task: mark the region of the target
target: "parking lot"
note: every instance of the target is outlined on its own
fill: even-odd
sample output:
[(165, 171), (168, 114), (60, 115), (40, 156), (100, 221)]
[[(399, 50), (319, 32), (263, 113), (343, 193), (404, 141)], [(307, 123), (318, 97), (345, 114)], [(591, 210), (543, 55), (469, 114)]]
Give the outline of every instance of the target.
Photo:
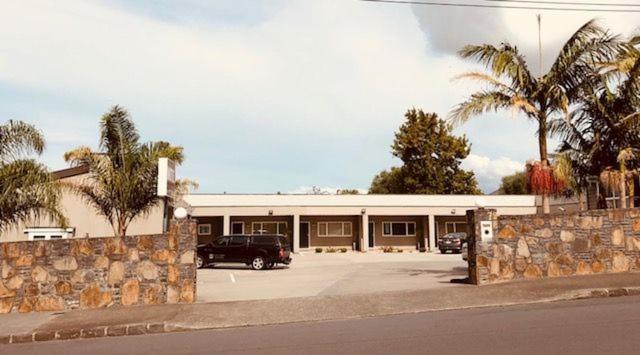
[(467, 276), (467, 265), (458, 254), (420, 253), (381, 253), (377, 252), (361, 253), (354, 252), (330, 254), (317, 254), (311, 251), (293, 255), (293, 263), (288, 266), (280, 265), (272, 270), (256, 271), (242, 264), (220, 264), (212, 268), (198, 270), (198, 302), (211, 302), (333, 295), (356, 294), (449, 287), (466, 287), (462, 285), (449, 283), (451, 279), (463, 278)]

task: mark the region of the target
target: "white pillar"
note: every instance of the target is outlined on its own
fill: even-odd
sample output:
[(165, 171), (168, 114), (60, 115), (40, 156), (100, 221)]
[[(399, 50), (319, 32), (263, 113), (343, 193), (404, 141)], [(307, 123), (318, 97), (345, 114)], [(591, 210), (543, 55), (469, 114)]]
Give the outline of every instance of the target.
[(300, 217), (298, 214), (294, 214), (296, 215), (293, 215), (293, 240), (292, 251), (295, 253), (299, 252), (300, 246)]
[(433, 215), (429, 215), (428, 218), (428, 229), (429, 247), (429, 251), (433, 252), (434, 250), (435, 252), (435, 242), (436, 238), (435, 227), (435, 216)]
[(361, 246), (360, 251), (366, 251), (368, 250), (369, 238), (369, 229), (368, 227), (369, 223), (369, 219), (368, 214), (364, 213), (366, 214), (362, 214), (362, 224), (361, 222), (362, 235)]
[(224, 215), (223, 218), (223, 235), (229, 235), (231, 234), (230, 221), (230, 215)]

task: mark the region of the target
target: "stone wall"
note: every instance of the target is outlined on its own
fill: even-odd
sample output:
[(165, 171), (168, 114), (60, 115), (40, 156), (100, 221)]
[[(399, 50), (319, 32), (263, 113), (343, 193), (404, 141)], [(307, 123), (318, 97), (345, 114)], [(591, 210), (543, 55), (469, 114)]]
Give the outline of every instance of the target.
[[(471, 224), (469, 247), (469, 272), (471, 283), (484, 284), (521, 279), (534, 279), (575, 275), (627, 272), (640, 270), (640, 209), (614, 210), (597, 210), (580, 213), (555, 215), (497, 216), (495, 210), (480, 209), (468, 212), (468, 219)], [(492, 240), (482, 241), (480, 221), (492, 221), (493, 235)]]
[(91, 238), (0, 243), (0, 313), (43, 311), (55, 311), (79, 308), (84, 309), (115, 306), (129, 306), (147, 304), (180, 303), (194, 303), (196, 293), (196, 227), (193, 221), (172, 221), (169, 233), (160, 235), (128, 236), (124, 238)]

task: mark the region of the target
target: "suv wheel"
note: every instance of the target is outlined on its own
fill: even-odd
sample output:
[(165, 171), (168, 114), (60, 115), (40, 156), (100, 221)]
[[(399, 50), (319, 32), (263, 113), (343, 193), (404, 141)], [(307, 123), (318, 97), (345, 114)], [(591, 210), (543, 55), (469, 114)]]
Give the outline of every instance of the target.
[(264, 258), (261, 256), (256, 256), (252, 261), (251, 265), (254, 270), (261, 270), (265, 268), (266, 264)]
[(204, 260), (201, 255), (197, 255), (196, 260), (196, 265), (198, 269), (200, 269), (204, 267)]

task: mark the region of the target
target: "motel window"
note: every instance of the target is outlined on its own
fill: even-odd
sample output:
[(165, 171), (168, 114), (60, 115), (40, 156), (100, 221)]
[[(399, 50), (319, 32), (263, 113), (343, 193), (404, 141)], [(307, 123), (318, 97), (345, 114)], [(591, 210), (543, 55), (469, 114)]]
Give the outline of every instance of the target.
[(416, 226), (415, 222), (383, 222), (383, 236), (416, 236)]
[(285, 235), (287, 232), (287, 222), (252, 222), (252, 234), (280, 234)]
[(351, 222), (318, 222), (318, 236), (323, 237), (348, 237), (352, 236), (352, 226)]
[(33, 238), (34, 240), (38, 240), (45, 239), (45, 236), (43, 235), (34, 235)]
[(235, 235), (242, 234), (244, 234), (244, 222), (232, 222), (231, 227), (231, 233)]
[(451, 233), (467, 232), (466, 226), (466, 222), (445, 222), (445, 230), (446, 234)]
[(198, 224), (198, 235), (211, 235), (211, 224)]

